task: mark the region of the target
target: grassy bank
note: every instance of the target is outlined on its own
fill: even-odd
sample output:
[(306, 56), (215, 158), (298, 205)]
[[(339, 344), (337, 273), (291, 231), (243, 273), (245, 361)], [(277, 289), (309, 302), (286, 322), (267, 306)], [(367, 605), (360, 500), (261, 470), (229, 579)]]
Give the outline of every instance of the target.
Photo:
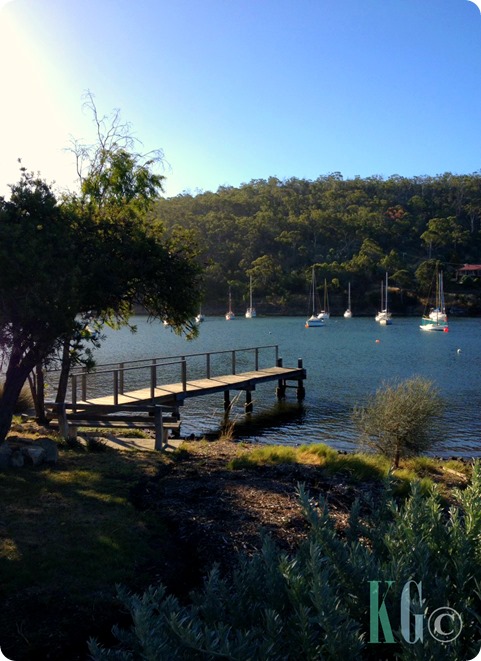
[[(297, 467), (286, 487), (290, 501), (305, 468), (310, 479), (315, 475), (320, 489), (338, 482), (354, 485), (381, 482), (389, 472), (389, 465), (379, 458), (366, 455), (342, 455), (325, 446), (307, 446), (299, 448), (262, 448), (223, 441), (185, 443), (181, 450), (168, 455), (150, 452), (120, 452), (97, 445), (69, 447), (59, 440), (59, 462), (51, 467), (31, 467), (0, 472), (2, 507), (0, 518), (0, 576), (2, 617), (0, 621), (0, 646), (7, 657), (20, 661), (24, 659), (87, 659), (87, 638), (94, 636), (108, 644), (111, 625), (125, 620), (115, 597), (117, 583), (139, 592), (169, 574), (171, 587), (185, 579), (184, 571), (172, 575), (169, 571), (176, 555), (182, 555), (185, 534), (176, 532), (170, 522), (165, 505), (173, 485), (187, 484), (186, 479), (195, 480), (180, 496), (180, 506), (185, 503), (187, 512), (180, 517), (185, 527), (202, 524), (203, 511), (202, 488), (218, 483), (212, 512), (205, 519), (213, 532), (216, 527), (224, 534), (224, 522), (214, 514), (227, 492), (227, 481), (244, 486), (250, 484), (250, 474), (256, 473), (256, 488), (272, 491), (279, 474), (270, 471), (268, 488), (266, 468)], [(436, 481), (447, 498), (453, 485), (463, 487), (469, 478), (470, 465), (462, 462), (442, 462), (424, 458), (407, 461), (395, 476), (401, 494), (412, 479), (422, 479), (425, 489)], [(185, 551), (186, 563), (196, 563), (191, 546)], [(210, 554), (197, 570), (205, 574), (212, 558)], [(236, 496), (230, 507), (241, 509), (245, 504)], [(252, 506), (262, 508), (262, 499), (256, 497)], [(270, 517), (264, 506), (263, 517)], [(235, 553), (243, 544), (237, 543)]]
[(133, 494), (138, 484), (161, 472), (168, 459), (144, 453), (92, 452), (79, 446), (73, 450), (61, 445), (58, 465), (51, 467), (12, 469), (0, 473), (2, 508), (0, 526), (0, 576), (2, 611), (0, 626), (0, 645), (7, 656), (16, 660), (24, 658), (85, 658), (85, 640), (95, 630), (101, 633), (117, 614), (114, 599), (116, 582), (144, 587), (150, 581), (149, 566), (156, 563), (157, 548), (154, 540), (166, 537), (162, 522), (151, 517), (148, 512), (140, 512), (134, 507)]

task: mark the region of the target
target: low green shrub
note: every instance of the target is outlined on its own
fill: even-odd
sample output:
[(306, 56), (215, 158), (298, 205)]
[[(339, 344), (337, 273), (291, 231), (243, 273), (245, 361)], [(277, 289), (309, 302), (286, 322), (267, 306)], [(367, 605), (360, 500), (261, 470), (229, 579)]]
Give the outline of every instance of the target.
[(433, 487), (427, 497), (422, 495), (419, 484), (414, 483), (410, 495), (400, 506), (394, 498), (387, 479), (386, 490), (362, 517), (359, 502), (353, 505), (344, 535), (339, 534), (324, 501), (313, 502), (301, 486), (299, 497), (310, 528), (309, 539), (292, 556), (281, 552), (267, 538), (261, 552), (250, 558), (241, 558), (237, 570), (224, 578), (215, 567), (208, 576), (202, 590), (192, 593), (190, 603), (184, 604), (162, 587), (152, 587), (139, 597), (120, 589), (119, 594), (131, 613), (133, 624), (131, 630), (114, 629), (120, 645), (108, 651), (91, 639), (89, 646), (93, 661), (148, 659), (152, 660), (191, 661), (221, 658), (243, 661), (370, 659), (397, 659), (407, 661), (446, 661), (471, 659), (479, 652), (481, 640), (481, 463), (476, 463), (473, 470), (471, 482), (465, 490), (455, 492), (456, 503), (447, 512), (441, 505), (438, 493)]
[(362, 407), (356, 406), (353, 411), (353, 420), (359, 431), (359, 444), (387, 457), (392, 461), (395, 468), (399, 467), (400, 459), (420, 454), (430, 449), (442, 439), (442, 413), (444, 409), (444, 402), (438, 390), (431, 381), (421, 377), (413, 377), (404, 381), (384, 384), (374, 394), (369, 396), (367, 404)]

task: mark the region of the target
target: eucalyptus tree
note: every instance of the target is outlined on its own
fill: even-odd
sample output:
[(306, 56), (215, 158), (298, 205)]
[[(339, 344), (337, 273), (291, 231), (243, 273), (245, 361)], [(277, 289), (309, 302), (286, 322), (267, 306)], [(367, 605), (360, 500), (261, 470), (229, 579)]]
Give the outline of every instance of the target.
[(82, 288), (81, 323), (63, 337), (62, 369), (56, 401), (64, 401), (67, 379), (72, 360), (79, 354), (71, 350), (78, 342), (79, 331), (85, 337), (85, 328), (93, 323), (96, 331), (93, 337), (87, 335), (86, 339), (95, 340), (104, 324), (119, 326), (128, 324), (134, 304), (141, 304), (152, 317), (168, 319), (175, 332), (184, 333), (190, 338), (197, 334), (197, 326), (192, 322), (198, 310), (200, 295), (200, 270), (191, 244), (179, 241), (176, 235), (167, 240), (163, 233), (163, 225), (152, 219), (151, 211), (163, 189), (164, 176), (157, 171), (163, 163), (163, 151), (158, 149), (144, 154), (138, 148), (141, 144), (133, 137), (130, 124), (122, 121), (118, 109), (109, 116), (99, 116), (92, 93), (87, 92), (85, 106), (91, 114), (96, 130), (96, 141), (89, 146), (74, 140), (70, 149), (75, 154), (80, 185), (80, 193), (65, 195), (64, 204), (71, 209), (87, 232), (80, 233), (83, 239), (78, 247), (79, 257), (88, 267), (82, 271), (83, 284)]

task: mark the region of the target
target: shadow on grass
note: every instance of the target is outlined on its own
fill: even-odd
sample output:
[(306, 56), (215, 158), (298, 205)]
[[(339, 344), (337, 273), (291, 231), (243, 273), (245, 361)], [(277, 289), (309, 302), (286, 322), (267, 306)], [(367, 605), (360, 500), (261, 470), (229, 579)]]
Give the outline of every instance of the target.
[[(73, 661), (87, 658), (86, 640), (93, 636), (108, 645), (110, 627), (124, 619), (115, 598), (118, 583), (140, 593), (151, 583), (163, 582), (171, 592), (185, 600), (216, 561), (226, 572), (236, 565), (240, 553), (252, 553), (260, 547), (263, 529), (282, 547), (291, 551), (308, 532), (296, 495), (297, 483), (302, 482), (313, 495), (336, 493), (336, 503), (348, 510), (358, 493), (355, 484), (381, 485), (387, 465), (353, 455), (341, 455), (326, 446), (304, 446), (300, 448), (251, 448), (243, 456), (241, 444), (231, 443), (224, 453), (222, 444), (204, 442), (187, 444), (173, 454), (116, 451), (105, 447), (95, 453), (82, 446), (61, 447), (59, 464), (50, 468), (11, 470), (0, 473), (3, 509), (0, 518), (0, 605), (3, 614), (0, 624), (0, 646), (5, 655), (18, 661), (26, 659), (52, 659)], [(242, 456), (235, 471), (227, 465), (234, 454)], [(339, 484), (355, 485), (346, 491), (334, 491)], [(422, 470), (433, 471), (424, 463)]]

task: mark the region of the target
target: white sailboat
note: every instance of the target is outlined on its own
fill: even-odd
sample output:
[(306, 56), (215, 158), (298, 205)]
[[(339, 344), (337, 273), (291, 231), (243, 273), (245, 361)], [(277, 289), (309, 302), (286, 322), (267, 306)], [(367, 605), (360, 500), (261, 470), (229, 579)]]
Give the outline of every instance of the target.
[(195, 320), (196, 323), (200, 323), (204, 322), (205, 318), (205, 317), (203, 314), (201, 309), (199, 309), (199, 313), (196, 315)]
[(318, 315), (318, 318), (323, 320), (328, 319), (330, 318), (329, 305), (327, 287), (327, 282), (325, 278), (324, 283), (324, 303), (323, 308)]
[(229, 297), (228, 310), (225, 315), (225, 319), (228, 321), (233, 320), (235, 319), (235, 315), (232, 309), (232, 304), (231, 291), (229, 287)]
[[(433, 332), (448, 332), (449, 330), (445, 307), (443, 281), (443, 273), (436, 268), (434, 276), (435, 284), (435, 307), (428, 313), (423, 315), (421, 322), (420, 329), (424, 331)], [(428, 306), (429, 304), (429, 296), (428, 298)]]
[(316, 313), (316, 291), (315, 270), (312, 266), (312, 276), (310, 298), (311, 311), (312, 313), (310, 317), (306, 320), (305, 325), (306, 328), (315, 327), (322, 327), (325, 325), (323, 319), (319, 317)]
[(348, 306), (344, 313), (344, 317), (347, 318), (352, 318), (351, 303), (351, 294), (350, 281), (348, 284)]
[(381, 311), (376, 315), (375, 320), (379, 322), (382, 325), (391, 325), (392, 323), (391, 314), (388, 310), (388, 274), (386, 271), (386, 281), (385, 285), (384, 300), (383, 297), (383, 284), (381, 281)]
[(252, 318), (256, 317), (256, 310), (254, 306), (253, 307), (252, 292), (252, 275), (250, 278), (250, 302), (249, 306), (246, 311), (245, 316), (247, 318)]

